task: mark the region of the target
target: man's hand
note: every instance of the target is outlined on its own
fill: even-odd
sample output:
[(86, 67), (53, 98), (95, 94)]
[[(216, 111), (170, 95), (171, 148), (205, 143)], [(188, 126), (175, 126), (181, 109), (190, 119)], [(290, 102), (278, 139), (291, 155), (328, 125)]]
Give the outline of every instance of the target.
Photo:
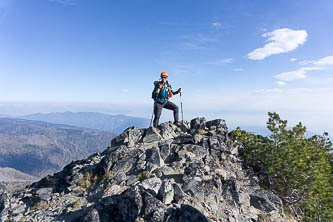
[(180, 87), (177, 91), (177, 93), (181, 93), (182, 91), (182, 89)]

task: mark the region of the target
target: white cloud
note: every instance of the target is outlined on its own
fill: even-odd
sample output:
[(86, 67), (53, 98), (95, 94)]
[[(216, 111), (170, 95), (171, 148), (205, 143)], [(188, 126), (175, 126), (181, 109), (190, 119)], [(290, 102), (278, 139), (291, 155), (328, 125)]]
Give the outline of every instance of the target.
[(333, 56), (327, 56), (320, 59), (316, 60), (304, 60), (298, 63), (301, 65), (307, 65), (311, 64), (319, 66), (326, 66), (333, 65)]
[(298, 59), (296, 58), (291, 58), (290, 61), (292, 62), (294, 62)]
[(241, 68), (234, 68), (233, 71), (239, 71), (237, 72), (241, 71), (245, 71)]
[(280, 86), (285, 86), (287, 84), (283, 81), (277, 81), (276, 83)]
[(303, 60), (298, 63), (301, 65), (308, 65), (313, 64), (314, 61), (312, 60)]
[(204, 50), (208, 49), (211, 45), (215, 44), (218, 40), (218, 37), (210, 34), (197, 34), (193, 35), (184, 35), (180, 36), (180, 40), (181, 39), (185, 42), (181, 43), (181, 45), (184, 49), (191, 50)]
[(120, 90), (124, 93), (126, 93), (130, 91), (127, 89), (124, 89)]
[(231, 63), (233, 59), (231, 58), (224, 58), (220, 60), (219, 59), (219, 63), (223, 64), (226, 63)]
[(220, 27), (223, 25), (219, 22), (214, 22), (210, 24), (214, 27)]
[(316, 61), (315, 60), (313, 64), (316, 65), (320, 66), (333, 65), (333, 56), (329, 56), (322, 58)]
[(298, 69), (298, 70), (286, 72), (283, 72), (274, 76), (276, 78), (283, 81), (291, 81), (297, 79), (302, 79), (306, 78), (306, 74), (304, 69)]
[(325, 68), (319, 67), (305, 67), (298, 69), (298, 70), (286, 72), (283, 72), (274, 76), (276, 78), (282, 81), (292, 81), (298, 79), (305, 79), (306, 77), (306, 73), (307, 71), (318, 70), (322, 70)]
[(304, 44), (306, 40), (307, 36), (307, 34), (306, 30), (294, 30), (286, 28), (282, 28), (284, 29), (277, 29), (271, 32), (263, 33), (262, 37), (268, 38), (268, 43), (261, 48), (258, 48), (249, 53), (248, 54), (248, 58), (254, 60), (262, 60), (271, 55), (289, 52), (295, 49), (300, 45)]
[(224, 65), (232, 62), (234, 60), (231, 58), (223, 58), (217, 61), (212, 62), (208, 62), (205, 64), (218, 65)]
[(298, 79), (302, 79), (306, 78), (306, 75), (308, 71), (319, 70), (325, 70), (329, 68), (328, 66), (333, 65), (333, 56), (329, 56), (316, 60), (304, 60), (298, 63), (301, 65), (313, 65), (308, 67), (303, 67), (294, 71), (284, 72), (281, 73), (274, 76), (276, 78), (282, 81), (292, 81)]

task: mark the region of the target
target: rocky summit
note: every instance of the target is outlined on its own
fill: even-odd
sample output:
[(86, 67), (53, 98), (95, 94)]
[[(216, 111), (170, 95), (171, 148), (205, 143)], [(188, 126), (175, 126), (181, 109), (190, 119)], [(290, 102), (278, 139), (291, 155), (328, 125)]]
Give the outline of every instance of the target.
[(139, 129), (135, 127), (130, 127), (111, 141), (111, 146), (101, 153), (95, 153), (86, 159), (73, 162), (64, 167), (63, 170), (34, 183), (23, 189), (12, 192), (6, 191), (0, 194), (0, 221), (36, 221), (131, 222), (191, 222), (224, 221), (235, 222), (294, 221), (283, 214), (283, 205), (281, 199), (270, 191), (261, 188), (256, 177), (251, 168), (246, 167), (238, 155), (238, 150), (247, 148), (229, 138), (227, 126), (224, 120), (219, 119), (207, 121), (203, 118), (196, 118), (190, 122), (184, 121), (179, 124), (175, 125), (170, 122), (163, 123), (157, 128)]

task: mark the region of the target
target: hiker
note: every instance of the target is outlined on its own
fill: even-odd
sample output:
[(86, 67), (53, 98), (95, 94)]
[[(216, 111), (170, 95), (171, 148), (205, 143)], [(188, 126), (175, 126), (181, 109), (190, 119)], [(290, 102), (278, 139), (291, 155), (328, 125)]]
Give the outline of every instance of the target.
[(160, 117), (161, 116), (162, 108), (167, 108), (165, 109), (173, 110), (174, 119), (174, 123), (178, 125), (179, 124), (178, 120), (178, 116), (179, 110), (178, 106), (168, 100), (174, 95), (175, 95), (181, 92), (181, 88), (174, 92), (172, 89), (171, 85), (167, 82), (168, 76), (169, 75), (165, 72), (161, 72), (161, 80), (159, 81), (155, 81), (154, 84), (154, 89), (152, 93), (152, 97), (154, 100), (154, 114), (153, 127), (157, 128)]

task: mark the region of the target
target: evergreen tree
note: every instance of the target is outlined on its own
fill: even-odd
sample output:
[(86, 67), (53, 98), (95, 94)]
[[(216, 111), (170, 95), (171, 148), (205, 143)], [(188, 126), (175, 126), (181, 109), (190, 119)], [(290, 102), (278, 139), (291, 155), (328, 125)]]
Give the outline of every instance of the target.
[(244, 160), (245, 164), (251, 166), (258, 175), (261, 181), (262, 186), (272, 190), (283, 200), (286, 210), (297, 218), (304, 221), (333, 221), (333, 176), (332, 172), (333, 168), (332, 158), (332, 154), (328, 153), (332, 150), (332, 145), (325, 132), (323, 136), (314, 136), (306, 138), (306, 127), (300, 123), (291, 129), (287, 129), (287, 120), (281, 120), (278, 114), (269, 112), (269, 118), (267, 123), (267, 127), (271, 132), (270, 137), (264, 137), (245, 132), (238, 128), (231, 133), (233, 137), (244, 144), (245, 148), (240, 153)]

